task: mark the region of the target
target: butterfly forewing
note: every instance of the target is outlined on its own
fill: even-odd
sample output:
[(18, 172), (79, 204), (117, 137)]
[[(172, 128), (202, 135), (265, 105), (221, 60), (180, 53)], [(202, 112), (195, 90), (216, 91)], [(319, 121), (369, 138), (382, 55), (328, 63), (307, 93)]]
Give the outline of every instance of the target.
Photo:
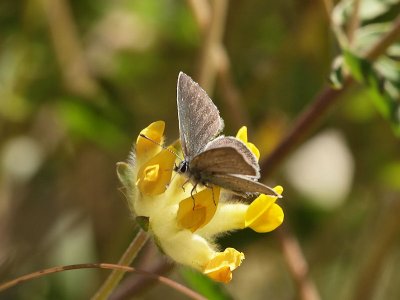
[(254, 166), (248, 163), (242, 155), (234, 147), (220, 147), (207, 150), (195, 156), (189, 165), (190, 172), (194, 174), (198, 178), (208, 177), (212, 174), (238, 174), (250, 176), (257, 180), (259, 174), (258, 169)]
[(219, 115), (219, 112), (217, 108), (213, 103), (204, 90), (187, 75), (181, 72), (180, 73), (178, 78), (177, 91), (177, 101), (180, 137), (183, 153), (186, 161), (189, 161), (203, 150), (204, 146), (223, 129), (223, 122)]

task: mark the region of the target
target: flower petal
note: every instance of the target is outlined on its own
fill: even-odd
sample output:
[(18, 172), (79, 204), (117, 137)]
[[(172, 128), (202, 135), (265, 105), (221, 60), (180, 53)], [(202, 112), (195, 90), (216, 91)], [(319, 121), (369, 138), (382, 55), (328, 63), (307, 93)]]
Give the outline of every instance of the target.
[(136, 143), (136, 155), (138, 160), (142, 160), (146, 157), (153, 156), (158, 152), (161, 151), (161, 147), (157, 144), (163, 144), (163, 135), (165, 127), (165, 121), (157, 121), (152, 123), (139, 133), (142, 134), (150, 139), (143, 138), (140, 134), (138, 137)]
[(238, 251), (233, 248), (228, 248), (223, 252), (218, 252), (209, 262), (205, 268), (206, 269), (202, 272), (211, 278), (216, 281), (221, 282), (227, 283), (231, 281), (232, 277), (232, 271), (236, 269), (241, 263), (245, 257), (243, 253)]
[[(282, 209), (279, 205), (275, 204), (277, 197), (262, 194), (255, 200), (250, 204), (247, 210), (245, 218), (245, 227), (249, 227), (258, 232), (269, 232), (275, 229), (282, 224), (284, 218), (284, 214)], [(273, 189), (279, 194), (281, 194), (283, 190), (281, 186), (278, 186)]]
[(170, 152), (170, 149), (164, 149), (144, 164), (141, 167), (138, 172), (137, 181), (136, 183), (139, 189), (143, 194), (151, 196), (159, 195), (165, 191), (171, 179), (173, 168), (174, 163), (176, 158), (174, 154)]
[(193, 195), (183, 200), (179, 204), (179, 208), (177, 214), (177, 221), (180, 227), (190, 230), (193, 232), (209, 223), (216, 211), (219, 198), (220, 194), (220, 188), (215, 186), (211, 188), (207, 188)]
[(237, 133), (236, 138), (237, 138), (243, 142), (244, 142), (246, 146), (250, 149), (252, 153), (256, 156), (257, 160), (258, 160), (260, 156), (260, 152), (256, 146), (252, 143), (248, 142), (247, 132), (247, 128), (246, 126), (242, 126)]

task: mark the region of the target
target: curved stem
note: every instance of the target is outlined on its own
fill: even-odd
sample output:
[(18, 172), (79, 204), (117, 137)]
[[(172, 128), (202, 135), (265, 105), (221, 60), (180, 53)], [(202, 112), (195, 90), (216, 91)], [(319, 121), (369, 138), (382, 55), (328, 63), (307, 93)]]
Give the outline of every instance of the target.
[(306, 300), (319, 300), (320, 298), (318, 291), (313, 281), (310, 279), (308, 274), (309, 272), (308, 264), (303, 254), (300, 246), (298, 240), (285, 229), (279, 228), (276, 232), (278, 235), (280, 244), (283, 251), (283, 256), (285, 257), (285, 261), (297, 287), (299, 299)]
[(151, 277), (166, 285), (175, 289), (186, 295), (192, 299), (205, 300), (205, 298), (195, 292), (180, 284), (168, 278), (144, 271), (136, 269), (132, 267), (114, 264), (104, 263), (86, 263), (84, 264), (79, 264), (63, 266), (59, 266), (46, 269), (35, 272), (25, 275), (19, 277), (13, 280), (7, 282), (0, 285), (0, 292), (24, 282), (51, 274), (70, 270), (85, 269), (92, 269), (96, 268), (105, 269), (109, 269), (125, 273), (126, 272), (135, 272), (142, 275)]
[[(148, 240), (148, 234), (140, 229), (139, 231), (123, 255), (119, 260), (118, 265), (129, 266), (137, 255), (138, 253)], [(117, 286), (125, 273), (125, 270), (117, 270), (115, 269), (109, 276), (97, 292), (92, 298), (94, 300), (100, 300), (107, 299), (111, 294)]]

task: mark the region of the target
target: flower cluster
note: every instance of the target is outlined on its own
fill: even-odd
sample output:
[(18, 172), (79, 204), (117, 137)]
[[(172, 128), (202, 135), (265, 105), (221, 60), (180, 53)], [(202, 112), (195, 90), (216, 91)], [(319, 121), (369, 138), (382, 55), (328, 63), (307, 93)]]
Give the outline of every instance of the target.
[[(284, 215), (281, 207), (276, 204), (277, 197), (266, 195), (261, 195), (250, 204), (234, 201), (230, 197), (230, 193), (216, 186), (209, 188), (198, 188), (198, 192), (191, 195), (192, 188), (185, 177), (180, 175), (172, 176), (176, 157), (174, 153), (178, 150), (173, 145), (166, 148), (160, 147), (157, 143), (162, 145), (164, 141), (163, 135), (165, 126), (164, 121), (158, 121), (151, 124), (141, 132), (137, 139), (135, 149), (128, 163), (118, 163), (117, 168), (119, 179), (127, 189), (130, 205), (132, 211), (143, 228), (153, 235), (154, 239), (163, 252), (177, 262), (197, 269), (216, 281), (228, 283), (232, 278), (232, 271), (238, 267), (244, 258), (244, 254), (232, 248), (228, 248), (220, 252), (214, 241), (217, 236), (223, 233), (248, 227), (257, 232), (269, 232), (278, 227), (283, 221)], [(247, 127), (242, 127), (237, 134), (237, 138), (243, 141), (259, 159), (259, 152), (255, 145), (247, 141)], [(280, 195), (283, 191), (282, 187), (278, 186), (273, 189)]]

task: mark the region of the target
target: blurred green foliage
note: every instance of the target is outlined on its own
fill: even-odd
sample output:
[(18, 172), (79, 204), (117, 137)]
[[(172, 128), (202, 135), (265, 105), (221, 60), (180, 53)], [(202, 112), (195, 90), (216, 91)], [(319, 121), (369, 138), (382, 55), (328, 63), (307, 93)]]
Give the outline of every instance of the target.
[[(0, 282), (49, 266), (87, 262), (116, 262), (132, 238), (134, 223), (115, 175), (115, 163), (126, 158), (139, 131), (153, 121), (166, 120), (167, 141), (172, 142), (178, 137), (176, 103), (176, 79), (180, 69), (197, 80), (203, 41), (202, 32), (187, 1), (162, 0), (102, 1), (0, 1)], [(309, 261), (311, 274), (323, 299), (353, 299), (371, 260), (379, 265), (372, 274), (375, 288), (371, 299), (398, 299), (400, 291), (397, 281), (400, 267), (397, 222), (388, 223), (399, 211), (400, 171), (399, 140), (390, 128), (399, 133), (399, 92), (400, 84), (399, 45), (393, 45), (388, 54), (372, 66), (361, 60), (365, 52), (381, 34), (381, 29), (390, 27), (400, 10), (399, 1), (364, 0), (360, 9), (359, 44), (345, 43), (346, 25), (351, 15), (351, 1), (339, 1), (334, 13), (343, 17), (330, 23), (322, 1), (258, 1), (229, 1), (223, 43), (229, 58), (232, 81), (239, 93), (239, 105), (249, 124), (242, 124), (235, 117), (218, 78), (212, 97), (226, 122), (225, 134), (233, 134), (243, 125), (249, 125), (250, 139), (260, 146), (263, 157), (290, 128), (290, 124), (328, 82), (332, 61), (338, 56), (348, 52), (347, 60), (342, 60), (353, 75), (364, 69), (359, 85), (349, 91), (321, 126), (318, 134), (331, 127), (343, 134), (355, 167), (349, 192), (336, 206), (329, 209), (299, 191), (284, 174), (284, 165), (278, 171), (274, 180), (285, 187), (283, 204), (286, 215), (285, 222), (297, 236)], [(297, 292), (274, 234), (249, 234), (245, 232), (223, 237), (223, 245), (233, 245), (247, 255), (244, 264), (234, 274), (234, 280), (226, 288), (234, 299), (292, 299)], [(88, 299), (106, 277), (107, 271), (87, 271), (70, 271), (82, 278), (80, 285), (71, 277), (60, 274), (25, 283), (0, 295), (0, 299)], [(154, 285), (143, 294), (145, 299), (165, 298), (177, 292), (162, 286)], [(174, 273), (176, 280), (206, 286), (191, 275), (180, 276)], [(382, 257), (374, 257), (375, 245), (384, 245)], [(382, 231), (392, 233), (385, 245), (381, 242)], [(364, 88), (365, 83), (375, 91), (375, 97)], [(376, 103), (384, 113), (383, 119), (374, 107)], [(340, 86), (341, 76), (336, 76), (336, 84)], [(135, 265), (147, 268), (140, 260)], [(136, 278), (134, 273), (126, 282)], [(315, 189), (322, 188), (315, 181)], [(374, 80), (365, 82), (365, 76)]]

